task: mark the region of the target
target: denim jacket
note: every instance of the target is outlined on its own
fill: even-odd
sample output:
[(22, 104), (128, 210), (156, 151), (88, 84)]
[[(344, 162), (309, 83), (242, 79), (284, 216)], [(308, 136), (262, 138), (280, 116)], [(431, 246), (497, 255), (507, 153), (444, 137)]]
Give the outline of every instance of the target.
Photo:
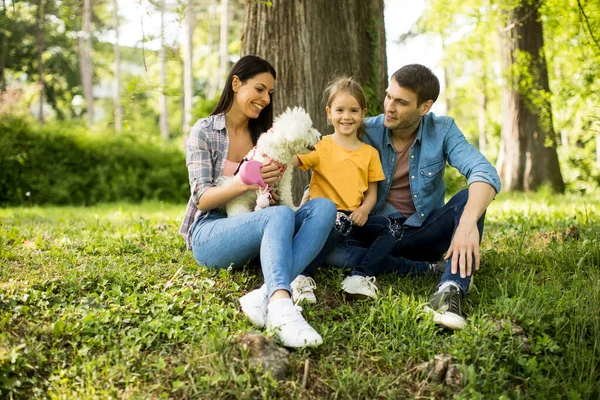
[[(422, 117), (415, 141), (410, 149), (409, 162), (410, 188), (416, 210), (414, 214), (407, 219), (404, 225), (420, 227), (434, 209), (442, 208), (444, 204), (446, 188), (444, 180), (444, 173), (446, 162), (467, 178), (469, 185), (474, 182), (485, 182), (492, 186), (498, 194), (501, 186), (499, 177), (496, 170), (486, 158), (468, 142), (451, 117), (436, 116), (431, 112)], [(379, 151), (386, 179), (379, 182), (377, 200), (373, 213), (381, 215), (388, 215), (399, 212), (386, 201), (396, 165), (397, 153), (392, 144), (389, 131), (384, 125), (384, 114), (365, 119), (365, 132), (362, 141), (375, 147)]]

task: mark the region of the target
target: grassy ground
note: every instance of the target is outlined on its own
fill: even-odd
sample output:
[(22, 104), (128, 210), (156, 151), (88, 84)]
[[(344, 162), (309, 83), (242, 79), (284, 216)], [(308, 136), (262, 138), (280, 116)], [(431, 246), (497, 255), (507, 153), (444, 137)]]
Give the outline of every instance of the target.
[[(91, 208), (0, 208), (0, 398), (215, 398), (448, 398), (598, 398), (600, 394), (600, 199), (540, 196), (498, 197), (488, 212), (481, 267), (476, 280), (476, 288), (463, 305), (470, 319), (466, 330), (452, 334), (437, 327), (421, 308), (438, 282), (435, 277), (403, 278), (388, 276), (379, 278), (380, 298), (375, 302), (348, 302), (339, 291), (341, 271), (323, 271), (317, 276), (319, 304), (303, 308), (307, 319), (324, 336), (324, 346), (296, 351), (290, 355), (291, 373), (280, 382), (253, 366), (248, 353), (236, 340), (252, 328), (238, 308), (237, 298), (260, 284), (260, 271), (251, 267), (240, 273), (215, 272), (197, 266), (176, 233), (184, 205), (141, 204), (137, 205), (110, 204)], [(445, 355), (450, 365), (446, 376), (429, 373), (425, 363), (437, 356)], [(305, 376), (305, 359), (310, 365)]]

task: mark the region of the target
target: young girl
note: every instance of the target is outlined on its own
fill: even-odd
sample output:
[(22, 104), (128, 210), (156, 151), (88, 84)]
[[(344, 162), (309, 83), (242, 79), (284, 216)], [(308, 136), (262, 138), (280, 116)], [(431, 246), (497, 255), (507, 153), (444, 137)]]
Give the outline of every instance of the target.
[[(292, 304), (290, 281), (303, 271), (322, 248), (335, 221), (335, 207), (331, 201), (324, 199), (314, 199), (294, 213), (288, 206), (274, 206), (261, 210), (228, 218), (222, 209), (226, 203), (248, 191), (258, 189), (258, 185), (245, 185), (239, 177), (234, 178), (234, 183), (226, 186), (216, 186), (215, 182), (221, 176), (233, 175), (242, 159), (256, 143), (259, 135), (271, 127), (273, 120), (271, 101), (276, 73), (270, 63), (256, 56), (244, 56), (232, 67), (218, 103), (210, 116), (199, 120), (192, 128), (187, 144), (187, 164), (191, 189), (191, 195), (180, 231), (198, 264), (213, 268), (240, 268), (259, 257), (266, 284), (240, 298), (241, 308), (253, 324), (273, 330), (284, 346), (297, 347), (322, 344), (322, 338), (303, 318), (300, 308)], [(278, 181), (282, 173), (276, 165), (264, 165), (261, 169), (262, 178), (268, 185)]]
[[(312, 169), (312, 177), (309, 188), (310, 199), (327, 198), (334, 202), (338, 211), (336, 228), (332, 230), (326, 245), (305, 271), (292, 282), (294, 301), (315, 302), (314, 289), (316, 285), (310, 275), (329, 255), (337, 244), (354, 235), (362, 235), (361, 230), (368, 229), (370, 219), (385, 218), (369, 215), (376, 202), (377, 192), (377, 182), (385, 179), (379, 155), (376, 149), (360, 140), (364, 131), (364, 119), (366, 112), (366, 97), (362, 88), (355, 80), (349, 77), (341, 77), (333, 80), (327, 87), (325, 92), (328, 96), (326, 109), (328, 120), (334, 127), (334, 133), (323, 138), (315, 147), (314, 152), (294, 157), (293, 165), (304, 170)], [(342, 288), (351, 296), (361, 298), (369, 297), (376, 298), (376, 288), (373, 283), (376, 278), (365, 276), (358, 271), (353, 270), (342, 282)]]

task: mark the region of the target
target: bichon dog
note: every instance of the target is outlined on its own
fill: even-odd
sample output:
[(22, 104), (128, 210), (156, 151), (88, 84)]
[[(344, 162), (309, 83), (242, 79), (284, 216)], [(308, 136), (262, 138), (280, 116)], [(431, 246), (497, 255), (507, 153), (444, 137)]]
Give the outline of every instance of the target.
[[(292, 109), (289, 108), (274, 121), (273, 128), (259, 136), (257, 144), (246, 156), (242, 162), (238, 173), (245, 184), (259, 184), (260, 189), (256, 191), (249, 191), (227, 203), (225, 207), (229, 217), (268, 207), (271, 199), (270, 191), (274, 189), (278, 191), (281, 205), (286, 205), (294, 209), (292, 193), (292, 176), (293, 172), (292, 161), (294, 154), (305, 154), (313, 150), (315, 145), (321, 139), (321, 134), (312, 127), (312, 120), (302, 107), (296, 107)], [(285, 170), (279, 183), (273, 186), (265, 185), (260, 175), (260, 167), (267, 162), (275, 163)], [(228, 185), (233, 177), (220, 177), (217, 182), (218, 186)]]

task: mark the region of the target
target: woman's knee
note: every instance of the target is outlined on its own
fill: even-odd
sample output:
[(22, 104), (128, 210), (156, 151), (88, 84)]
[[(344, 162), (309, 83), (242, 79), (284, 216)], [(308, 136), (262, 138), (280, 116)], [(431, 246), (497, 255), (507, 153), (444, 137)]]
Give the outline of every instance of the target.
[(311, 205), (311, 208), (320, 214), (322, 214), (324, 218), (329, 218), (333, 219), (337, 210), (335, 204), (331, 200), (324, 198), (317, 198), (310, 201)]
[(290, 221), (293, 225), (294, 217), (294, 211), (290, 207), (284, 206), (272, 206), (260, 211), (267, 222), (272, 222), (283, 223), (286, 221)]

